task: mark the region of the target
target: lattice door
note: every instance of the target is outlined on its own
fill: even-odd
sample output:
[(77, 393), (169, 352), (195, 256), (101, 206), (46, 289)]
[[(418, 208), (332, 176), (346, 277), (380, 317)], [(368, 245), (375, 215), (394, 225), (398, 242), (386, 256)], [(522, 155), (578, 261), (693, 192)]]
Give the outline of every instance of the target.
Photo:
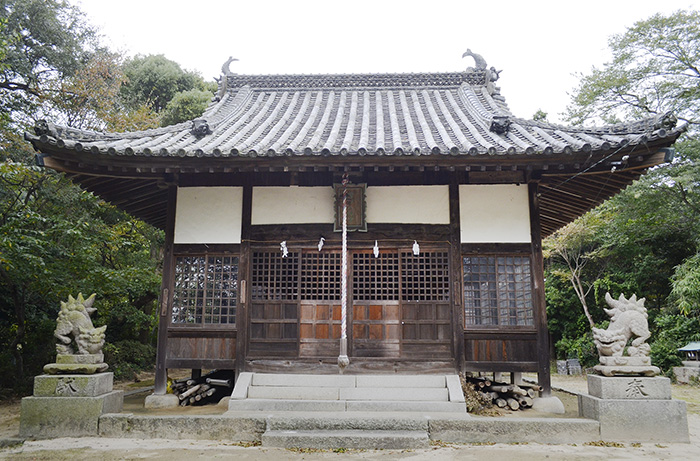
[(352, 355), (358, 357), (399, 357), (401, 333), (400, 322), (400, 284), (399, 255), (398, 251), (387, 251), (380, 254), (376, 259), (371, 252), (357, 252), (352, 255)]
[(339, 352), (339, 341), (341, 334), (341, 252), (325, 251), (321, 253), (317, 251), (303, 252), (301, 263), (300, 306), (300, 339), (299, 352), (301, 357), (320, 357), (337, 356)]
[(250, 357), (296, 357), (298, 352), (298, 292), (299, 280), (298, 275), (299, 253), (290, 252), (288, 258), (282, 258), (280, 251), (255, 251), (252, 256), (251, 273), (251, 295), (249, 353)]
[(401, 267), (402, 289), (401, 297), (402, 313), (402, 354), (406, 357), (439, 359), (452, 357), (452, 313), (450, 304), (449, 255), (448, 251), (428, 251), (415, 256), (410, 252), (402, 252), (401, 257), (402, 262)]

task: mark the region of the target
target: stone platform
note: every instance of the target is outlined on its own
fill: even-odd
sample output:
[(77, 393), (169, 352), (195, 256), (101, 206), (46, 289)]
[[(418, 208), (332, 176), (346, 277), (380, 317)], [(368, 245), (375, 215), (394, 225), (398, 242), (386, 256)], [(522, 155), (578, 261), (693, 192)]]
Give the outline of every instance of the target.
[(88, 375), (81, 374), (41, 375), (34, 378), (34, 396), (23, 398), (21, 404), (20, 437), (44, 438), (98, 435), (98, 419), (104, 414), (121, 412), (123, 405), (123, 391), (113, 391), (113, 372)]
[(685, 402), (671, 399), (670, 379), (663, 377), (644, 377), (640, 376), (620, 377), (611, 377), (595, 375), (588, 375), (588, 395), (579, 393), (579, 414), (584, 417), (596, 420), (600, 423), (600, 434), (602, 439), (608, 441), (635, 442), (689, 442), (689, 436)]
[(274, 412), (246, 412), (228, 411), (221, 415), (173, 415), (107, 414), (100, 417), (99, 435), (103, 437), (147, 439), (152, 438), (177, 439), (226, 440), (230, 442), (244, 442), (261, 443), (263, 447), (308, 448), (332, 449), (337, 448), (362, 448), (409, 449), (429, 446), (431, 442), (468, 443), (540, 443), (563, 444), (592, 442), (600, 440), (599, 423), (590, 419), (576, 418), (505, 418), (483, 417), (441, 412), (431, 413), (397, 412), (298, 412), (294, 411)]

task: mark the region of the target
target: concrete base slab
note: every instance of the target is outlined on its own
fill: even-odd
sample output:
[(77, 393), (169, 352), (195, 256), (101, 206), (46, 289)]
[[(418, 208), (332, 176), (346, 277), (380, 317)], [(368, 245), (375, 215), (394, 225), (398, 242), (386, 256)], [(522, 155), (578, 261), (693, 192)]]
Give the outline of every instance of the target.
[(179, 406), (179, 400), (177, 396), (173, 394), (164, 394), (162, 395), (152, 394), (145, 397), (144, 408), (151, 409), (174, 408)]
[(600, 433), (603, 440), (610, 441), (633, 442), (663, 442), (667, 443), (676, 442), (689, 443), (689, 436), (685, 402), (677, 400), (607, 399), (603, 399), (589, 395), (579, 395), (579, 414), (584, 417), (596, 420), (600, 423)]
[(582, 419), (564, 418), (551, 419), (535, 418), (497, 418), (473, 417), (468, 419), (431, 419), (429, 423), (431, 440), (453, 443), (553, 443), (580, 443), (601, 440), (598, 421)]
[(180, 415), (155, 416), (127, 414), (107, 414), (100, 417), (99, 435), (105, 437), (151, 439), (149, 438), (179, 439), (222, 440), (237, 442), (260, 442), (262, 434), (265, 430), (265, 416), (253, 416), (230, 418), (217, 415)]
[(46, 438), (88, 436), (94, 436), (98, 434), (98, 423), (100, 416), (106, 413), (119, 413), (123, 406), (123, 391), (113, 391), (102, 395), (91, 397), (37, 397), (33, 396), (23, 398), (21, 404), (20, 437)]
[(565, 414), (565, 408), (563, 404), (559, 398), (555, 397), (538, 397), (533, 400), (533, 404), (532, 409), (543, 413), (556, 414)]
[(267, 447), (325, 449), (346, 448), (361, 449), (402, 449), (427, 448), (430, 442), (427, 432), (421, 431), (378, 431), (351, 430), (347, 431), (268, 431), (262, 435), (262, 444)]

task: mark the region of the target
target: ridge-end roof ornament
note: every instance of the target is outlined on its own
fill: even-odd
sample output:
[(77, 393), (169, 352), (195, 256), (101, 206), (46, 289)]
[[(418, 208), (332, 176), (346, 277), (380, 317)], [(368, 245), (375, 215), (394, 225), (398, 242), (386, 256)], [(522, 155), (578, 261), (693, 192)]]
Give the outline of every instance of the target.
[[(484, 58), (480, 55), (476, 53), (473, 53), (470, 49), (466, 49), (468, 50), (463, 54), (462, 58), (467, 57), (465, 56), (470, 56), (474, 59), (476, 68), (474, 69), (482, 71), (483, 71), (487, 69), (487, 64)], [(468, 68), (469, 69), (467, 70), (472, 69), (474, 68)]]
[(220, 101), (223, 97), (226, 92), (227, 88), (227, 83), (228, 77), (235, 74), (230, 70), (230, 64), (235, 61), (239, 61), (238, 59), (230, 56), (224, 63), (221, 68), (222, 74), (221, 78), (215, 79), (219, 85), (219, 89), (216, 94), (212, 100), (214, 102)]
[(223, 64), (221, 68), (222, 72), (222, 75), (227, 77), (228, 76), (233, 74), (230, 69), (230, 64), (235, 61), (239, 61), (239, 59), (231, 57), (229, 57), (224, 64)]

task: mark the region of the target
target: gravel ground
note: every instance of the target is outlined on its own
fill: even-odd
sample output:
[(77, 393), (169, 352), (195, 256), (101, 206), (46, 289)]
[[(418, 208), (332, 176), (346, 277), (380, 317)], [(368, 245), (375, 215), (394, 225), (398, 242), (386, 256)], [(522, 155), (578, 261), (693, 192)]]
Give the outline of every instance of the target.
[[(374, 459), (392, 460), (396, 459), (435, 460), (538, 460), (546, 458), (551, 460), (636, 459), (700, 459), (700, 387), (673, 385), (673, 396), (688, 402), (688, 419), (691, 444), (680, 444), (628, 443), (622, 444), (612, 443), (549, 445), (536, 443), (520, 444), (474, 444), (460, 445), (439, 443), (425, 449), (407, 450), (291, 450), (257, 447), (249, 447), (224, 441), (172, 440), (152, 439), (64, 438), (39, 441), (26, 441), (22, 444), (0, 448), (0, 459), (65, 460), (166, 460), (171, 461), (201, 459), (271, 460)], [(8, 404), (0, 404), (0, 438), (6, 441), (17, 436), (19, 424), (19, 403)], [(585, 377), (572, 377), (553, 375), (552, 380), (553, 387), (575, 393), (587, 391)], [(576, 401), (573, 395), (568, 398), (564, 395), (564, 401)]]

